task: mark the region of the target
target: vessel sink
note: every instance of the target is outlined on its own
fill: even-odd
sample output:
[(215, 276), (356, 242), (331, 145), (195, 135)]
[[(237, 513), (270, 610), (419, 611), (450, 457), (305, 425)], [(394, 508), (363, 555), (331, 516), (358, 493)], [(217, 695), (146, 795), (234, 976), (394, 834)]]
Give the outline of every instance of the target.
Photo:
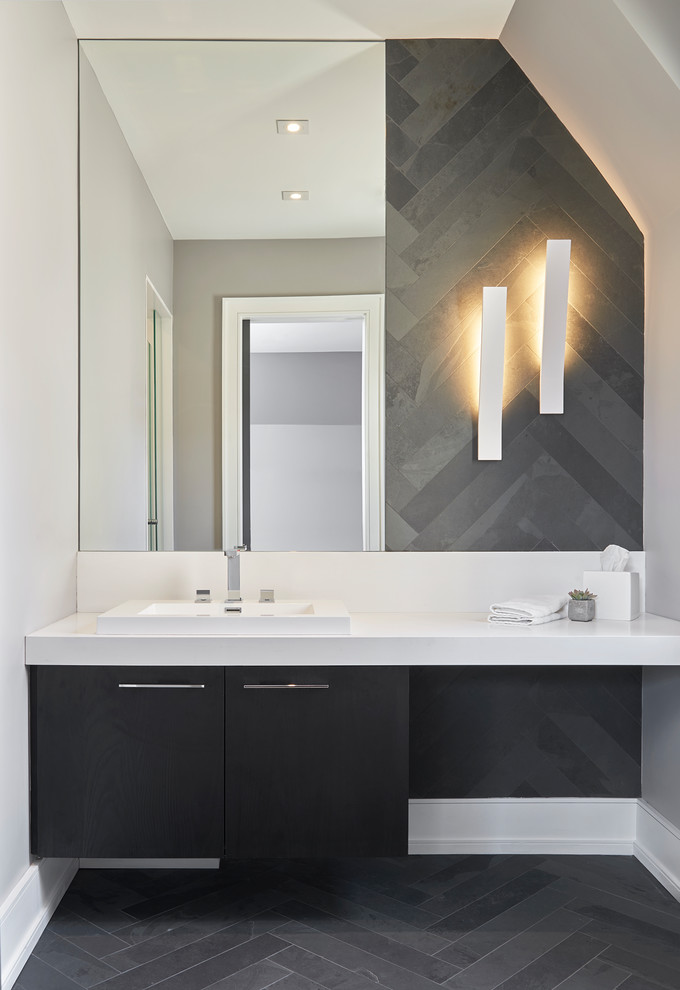
[(284, 601), (273, 603), (260, 603), (255, 601), (195, 603), (188, 601), (128, 601), (98, 616), (97, 633), (132, 635), (146, 634), (153, 635), (179, 634), (184, 635), (299, 635), (348, 634), (350, 630), (350, 617), (344, 604), (338, 600), (309, 600), (301, 601)]

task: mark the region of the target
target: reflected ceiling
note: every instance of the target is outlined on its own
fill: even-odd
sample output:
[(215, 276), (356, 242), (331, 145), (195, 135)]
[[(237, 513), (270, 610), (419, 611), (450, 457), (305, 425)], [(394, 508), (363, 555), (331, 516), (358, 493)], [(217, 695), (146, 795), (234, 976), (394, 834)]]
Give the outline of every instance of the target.
[[(384, 233), (384, 44), (371, 42), (271, 42), (88, 41), (81, 44), (174, 240), (382, 237)], [(310, 121), (308, 135), (277, 134), (276, 120), (302, 117)], [(300, 202), (283, 201), (282, 190), (308, 189), (310, 199)]]

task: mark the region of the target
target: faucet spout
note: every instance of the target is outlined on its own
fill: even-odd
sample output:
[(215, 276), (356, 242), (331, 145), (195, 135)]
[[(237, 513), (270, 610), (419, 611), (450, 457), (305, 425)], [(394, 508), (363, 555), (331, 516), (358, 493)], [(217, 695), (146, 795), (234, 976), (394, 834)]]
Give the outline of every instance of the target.
[(245, 545), (232, 548), (224, 551), (224, 553), (227, 558), (227, 602), (242, 601), (240, 589), (240, 552), (247, 549)]

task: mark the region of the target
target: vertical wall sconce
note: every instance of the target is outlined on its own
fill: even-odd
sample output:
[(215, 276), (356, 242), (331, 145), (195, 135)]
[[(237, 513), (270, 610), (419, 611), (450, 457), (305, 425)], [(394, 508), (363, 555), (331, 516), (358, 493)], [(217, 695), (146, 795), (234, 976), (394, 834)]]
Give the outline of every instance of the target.
[(547, 240), (542, 345), (540, 379), (540, 413), (561, 414), (564, 410), (564, 370), (571, 240)]
[(502, 456), (502, 411), (507, 293), (507, 287), (483, 287), (482, 326), (480, 361), (478, 428), (478, 460), (500, 460)]

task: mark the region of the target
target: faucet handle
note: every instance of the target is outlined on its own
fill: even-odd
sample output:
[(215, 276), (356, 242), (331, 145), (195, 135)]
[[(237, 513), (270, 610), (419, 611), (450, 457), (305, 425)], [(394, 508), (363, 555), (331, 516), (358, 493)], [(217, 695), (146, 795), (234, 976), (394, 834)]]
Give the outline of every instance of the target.
[(240, 552), (247, 551), (247, 545), (236, 545), (232, 548), (223, 550), (224, 555), (231, 559), (237, 557)]
[(259, 603), (275, 603), (275, 598), (274, 589), (260, 589)]
[(211, 594), (210, 589), (197, 589), (196, 592), (195, 603), (209, 603), (211, 600)]

